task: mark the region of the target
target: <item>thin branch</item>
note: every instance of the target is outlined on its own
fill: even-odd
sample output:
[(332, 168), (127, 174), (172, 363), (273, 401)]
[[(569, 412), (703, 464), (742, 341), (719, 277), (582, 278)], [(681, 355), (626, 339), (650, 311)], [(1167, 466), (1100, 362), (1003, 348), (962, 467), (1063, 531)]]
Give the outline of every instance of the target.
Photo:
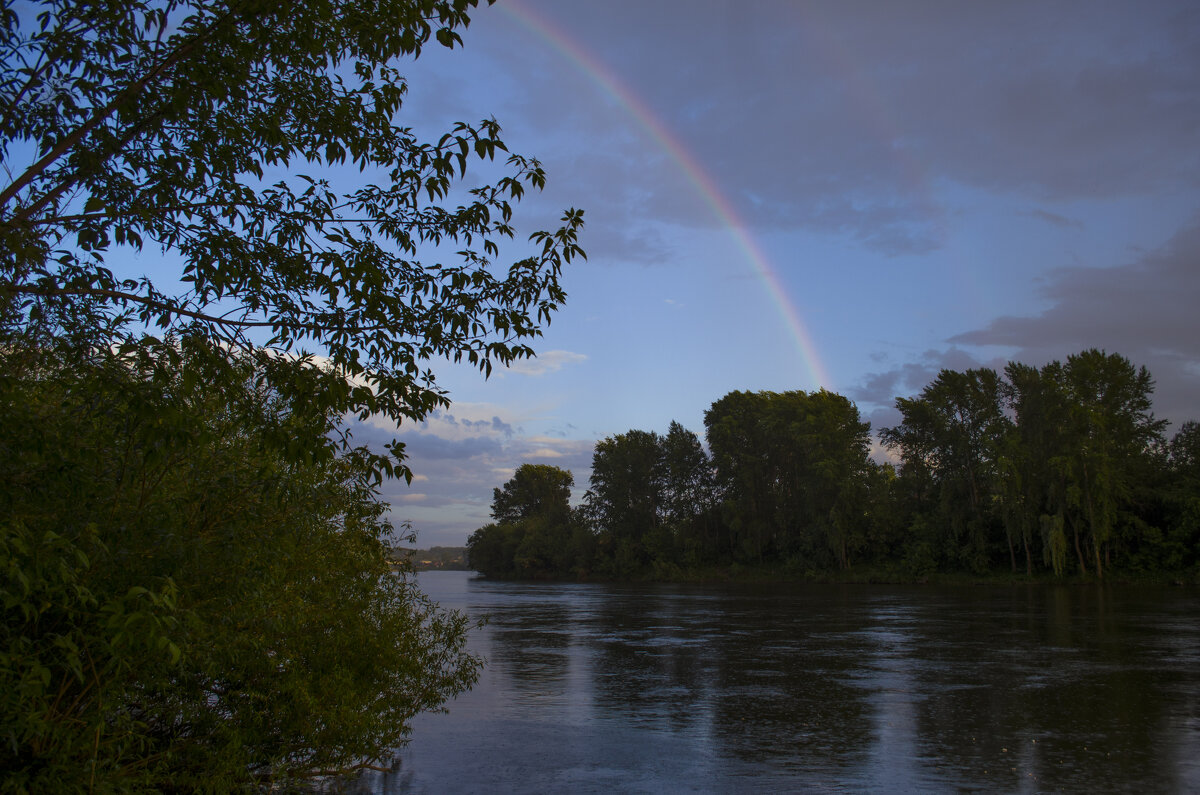
[[(143, 305), (167, 314), (186, 317), (230, 329), (238, 330), (256, 328), (285, 328), (297, 332), (316, 334), (336, 331), (354, 334), (397, 330), (394, 324), (384, 323), (365, 325), (345, 325), (267, 321), (231, 320), (226, 315), (238, 310), (232, 310), (224, 316), (214, 316), (148, 297), (122, 291), (97, 288), (48, 288), (24, 286), (0, 281), (0, 290), (7, 290), (13, 293), (46, 297), (73, 296), (83, 296), (107, 298)], [(522, 339), (520, 334), (511, 333), (497, 342), (504, 345)], [(485, 340), (488, 334), (473, 334), (462, 337), (464, 342)]]
[(25, 286), (0, 282), (0, 288), (16, 294), (34, 295), (45, 297), (77, 296), (107, 298), (144, 305), (164, 312), (198, 320), (229, 328), (243, 328), (272, 327), (282, 325), (268, 321), (237, 321), (209, 315), (149, 297), (121, 291), (98, 288), (49, 288)]
[[(393, 218), (352, 218), (332, 217), (324, 219), (313, 217), (303, 212), (272, 207), (259, 203), (250, 203), (232, 204), (228, 202), (212, 201), (166, 208), (155, 208), (155, 212), (163, 215), (181, 213), (213, 207), (224, 208), (235, 206), (266, 211), (283, 218), (306, 221), (309, 225), (320, 226), (336, 223), (351, 223), (368, 224), (395, 223)], [(27, 226), (44, 226), (96, 220), (115, 219), (119, 217), (129, 217), (127, 212), (117, 213), (106, 211), (95, 211), (91, 212), (57, 216), (26, 222)], [(19, 222), (12, 220), (0, 221), (0, 228), (15, 228)]]

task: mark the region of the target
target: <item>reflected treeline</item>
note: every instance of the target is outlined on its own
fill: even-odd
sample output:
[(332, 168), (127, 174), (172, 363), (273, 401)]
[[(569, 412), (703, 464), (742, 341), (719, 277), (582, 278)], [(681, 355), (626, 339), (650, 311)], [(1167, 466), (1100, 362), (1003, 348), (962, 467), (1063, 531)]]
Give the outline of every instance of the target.
[[(914, 667), (914, 687), (931, 695), (917, 704), (915, 730), (921, 757), (937, 760), (947, 774), (963, 780), (976, 780), (997, 791), (1052, 789), (1067, 791), (1110, 790), (1116, 782), (1143, 783), (1152, 791), (1180, 791), (1178, 750), (1170, 740), (1186, 732), (1186, 704), (1178, 699), (1198, 687), (1192, 670), (1197, 660), (1164, 662), (1157, 649), (1164, 636), (1141, 623), (1136, 597), (1114, 606), (1112, 592), (1061, 588), (989, 593), (981, 603), (963, 605), (940, 616), (926, 615), (921, 622), (927, 644), (938, 637), (955, 639), (941, 646), (931, 664)], [(995, 607), (996, 622), (979, 613), (990, 603)], [(1163, 605), (1156, 594), (1145, 594), (1146, 605)]]
[[(853, 684), (851, 670), (860, 663), (861, 648), (844, 642), (853, 619), (848, 613), (831, 624), (829, 611), (816, 611), (772, 595), (728, 595), (714, 600), (689, 591), (612, 591), (582, 612), (573, 611), (570, 649), (547, 643), (542, 611), (513, 613), (489, 624), (492, 672), (508, 677), (515, 693), (533, 689), (527, 678), (532, 672), (541, 688), (571, 679), (586, 692), (586, 706), (575, 706), (573, 718), (682, 735), (707, 746), (712, 755), (749, 762), (774, 760), (782, 765), (837, 770), (860, 763), (871, 738), (871, 706), (868, 692)], [(546, 682), (546, 661), (552, 661), (557, 675), (553, 682)]]
[(1037, 368), (1013, 362), (1003, 370), (944, 371), (916, 397), (896, 399), (902, 422), (878, 435), (901, 464), (877, 464), (869, 458), (870, 429), (848, 398), (829, 392), (732, 392), (714, 403), (705, 416), (707, 452), (696, 434), (673, 422), (666, 435), (634, 430), (598, 442), (584, 505), (570, 509), (571, 473), (552, 466), (525, 464), (494, 494), (492, 523), (473, 533), (468, 546), (471, 566), (491, 577), (679, 580), (717, 570), (763, 569), (800, 579), (851, 570), (890, 580), (922, 579), (938, 572), (1051, 574), (1200, 580), (1200, 424), (1187, 421), (1169, 442), (1152, 411), (1150, 374), (1119, 355), (1092, 350)]
[(514, 695), (571, 684), (570, 721), (582, 725), (672, 737), (724, 776), (753, 775), (757, 784), (769, 780), (909, 788), (979, 787), (996, 791), (1039, 790), (1094, 791), (1141, 782), (1156, 791), (1185, 789), (1183, 752), (1197, 739), (1193, 711), (1200, 682), (1200, 631), (1193, 625), (1180, 634), (1163, 611), (1163, 593), (1032, 587), (1027, 589), (765, 588), (747, 586), (720, 592), (679, 587), (607, 588), (586, 603), (570, 602), (564, 635), (547, 631), (544, 622), (563, 618), (525, 605), (493, 621), (488, 630), (492, 671)]

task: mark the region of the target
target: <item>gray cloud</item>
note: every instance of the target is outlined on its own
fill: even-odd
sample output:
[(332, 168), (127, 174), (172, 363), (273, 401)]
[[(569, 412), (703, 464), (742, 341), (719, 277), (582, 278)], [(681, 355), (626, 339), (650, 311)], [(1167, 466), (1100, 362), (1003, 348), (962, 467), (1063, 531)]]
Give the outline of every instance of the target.
[[(391, 504), (391, 515), (394, 525), (409, 521), (418, 534), (418, 545), (462, 545), (473, 531), (489, 521), (493, 488), (501, 486), (521, 463), (548, 463), (574, 472), (579, 498), (587, 485), (594, 442), (587, 440), (527, 436), (495, 415), (489, 420), (456, 419), (446, 412), (438, 412), (437, 422), (423, 426), (423, 430), (402, 430), (398, 433), (357, 421), (351, 424), (355, 442), (379, 450), (395, 437), (405, 444), (406, 463), (416, 476), (411, 486), (402, 480), (385, 482), (380, 496)], [(438, 429), (454, 434), (454, 439), (439, 435)], [(472, 435), (459, 436), (465, 426)]]
[[(972, 354), (957, 347), (952, 347), (946, 350), (927, 350), (914, 361), (903, 363), (891, 369), (867, 374), (859, 385), (848, 390), (848, 396), (858, 403), (879, 407), (870, 414), (873, 427), (878, 427), (876, 417), (898, 418), (893, 409), (895, 397), (909, 397), (918, 393), (935, 378), (941, 370), (947, 369), (959, 371), (987, 366), (995, 367), (1003, 365), (995, 361), (983, 362)], [(893, 419), (887, 419), (885, 424), (894, 424)]]
[(883, 407), (876, 409), (868, 414), (866, 418), (870, 423), (872, 430), (878, 438), (878, 432), (885, 428), (897, 427), (902, 422), (902, 414), (893, 406), (891, 407)]
[[(847, 393), (864, 407), (874, 430), (895, 425), (901, 419), (893, 404), (896, 396), (913, 396), (933, 380), (941, 369), (962, 370), (985, 366), (1000, 370), (1008, 360), (1038, 366), (1095, 347), (1126, 356), (1137, 366), (1146, 366), (1156, 379), (1155, 414), (1176, 423), (1200, 417), (1200, 338), (1196, 307), (1200, 306), (1200, 218), (1195, 223), (1177, 233), (1166, 245), (1123, 266), (1111, 268), (1063, 268), (1052, 274), (1043, 287), (1043, 295), (1054, 303), (1045, 312), (1027, 317), (1002, 316), (984, 327), (953, 336), (947, 350), (928, 350), (912, 361), (866, 375), (858, 386)], [(1012, 352), (1004, 356), (984, 356), (958, 346), (977, 348), (999, 347)]]
[(1062, 215), (1041, 209), (1036, 208), (1022, 213), (1022, 214), (1045, 222), (1053, 226), (1061, 228), (1075, 228), (1080, 229), (1084, 226), (1082, 222)]
[(500, 441), (492, 437), (479, 436), (453, 440), (429, 434), (410, 432), (400, 434), (398, 438), (405, 444), (406, 454), (413, 459), (430, 460), (443, 459), (464, 460), (495, 453), (502, 448)]
[(1165, 246), (1123, 266), (1105, 269), (1085, 268), (1064, 268), (1051, 275), (1042, 292), (1054, 304), (1042, 314), (1029, 317), (1000, 317), (984, 327), (955, 336), (949, 342), (975, 346), (1001, 346), (1015, 350), (1015, 359), (1036, 365), (1096, 346), (1125, 356), (1137, 364), (1146, 366), (1159, 379), (1155, 404), (1159, 414), (1175, 420), (1200, 416), (1200, 333), (1197, 318), (1200, 305), (1200, 218), (1191, 225), (1177, 233)]
[[(629, 234), (646, 215), (685, 225), (711, 225), (721, 220), (690, 190), (677, 190), (684, 169), (699, 167), (736, 211), (755, 227), (796, 227), (845, 234), (869, 248), (896, 256), (927, 252), (942, 245), (947, 208), (934, 198), (936, 187), (947, 183), (1053, 201), (1129, 196), (1200, 186), (1200, 57), (1200, 18), (1193, 3), (1170, 1), (1098, 6), (1082, 0), (995, 3), (879, 2), (736, 3), (725, 0), (696, 0), (685, 5), (622, 0), (601, 3), (526, 0), (523, 4), (564, 31), (602, 65), (632, 98), (656, 109), (670, 144), (655, 143), (621, 98), (600, 106), (592, 100), (602, 90), (563, 57), (513, 57), (509, 36), (484, 44), (520, 70), (513, 115), (540, 130), (556, 130), (565, 154), (551, 169), (570, 184), (593, 186), (588, 202), (611, 231), (594, 244), (617, 255), (660, 259), (662, 252)], [(688, 153), (685, 167), (666, 156), (667, 148)], [(1038, 217), (1055, 224), (1067, 218), (1040, 209)]]

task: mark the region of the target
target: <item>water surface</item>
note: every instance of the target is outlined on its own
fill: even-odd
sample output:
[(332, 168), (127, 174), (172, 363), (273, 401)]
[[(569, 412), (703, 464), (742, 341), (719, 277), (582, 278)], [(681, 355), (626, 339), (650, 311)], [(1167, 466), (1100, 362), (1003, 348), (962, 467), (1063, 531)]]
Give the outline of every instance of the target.
[(1079, 587), (713, 586), (498, 583), (460, 572), (428, 572), (419, 582), (437, 601), (489, 622), (472, 637), (471, 648), (489, 661), (477, 687), (449, 704), (449, 714), (420, 716), (396, 773), (365, 778), (361, 787), (373, 792), (688, 792), (810, 791), (1199, 792), (1200, 780), (1200, 596), (1194, 590)]

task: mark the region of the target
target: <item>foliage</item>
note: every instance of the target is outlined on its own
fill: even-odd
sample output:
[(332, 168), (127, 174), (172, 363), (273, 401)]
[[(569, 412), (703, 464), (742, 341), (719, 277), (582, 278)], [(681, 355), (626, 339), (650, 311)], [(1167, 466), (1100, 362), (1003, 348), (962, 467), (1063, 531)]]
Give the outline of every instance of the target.
[(1042, 564), (1063, 575), (1070, 551), (1080, 572), (1101, 575), (1118, 546), (1134, 558), (1137, 545), (1153, 542), (1157, 531), (1132, 513), (1135, 494), (1154, 477), (1163, 424), (1151, 414), (1152, 380), (1145, 368), (1136, 368), (1124, 357), (1092, 349), (1037, 368), (1010, 362), (1002, 382), (992, 370), (945, 371), (915, 399), (897, 398), (904, 423), (881, 432), (882, 439), (902, 456), (901, 485), (908, 493), (914, 515), (928, 517), (921, 525), (945, 527), (950, 536), (942, 546), (977, 572), (994, 565), (1002, 527), (1011, 569), (1017, 571), (1016, 547), (1022, 548), (1027, 574), (1034, 571), (1035, 550), (1040, 544)]
[(656, 433), (636, 430), (598, 441), (594, 450), (590, 488), (585, 497), (585, 504), (590, 518), (597, 527), (603, 528), (601, 543), (611, 550), (613, 573), (639, 571), (650, 562), (652, 555), (649, 547), (664, 539), (657, 538), (664, 519), (665, 470), (661, 447), (662, 440)]
[[(1039, 368), (1012, 362), (1003, 370), (942, 371), (918, 396), (896, 399), (903, 422), (879, 435), (900, 458), (900, 470), (868, 459), (869, 426), (848, 399), (830, 392), (732, 392), (715, 401), (705, 416), (711, 460), (695, 435), (673, 422), (666, 436), (636, 429), (596, 443), (589, 490), (573, 527), (552, 535), (513, 516), (476, 532), (472, 560), (487, 575), (513, 577), (584, 577), (659, 579), (723, 576), (926, 579), (948, 572), (983, 576), (1004, 568), (1030, 577), (1067, 575), (1200, 579), (1200, 425), (1187, 421), (1168, 445), (1151, 410), (1152, 379), (1120, 355), (1091, 350)], [(516, 480), (496, 492), (498, 501), (508, 500)]]
[(513, 478), (504, 484), (502, 489), (494, 489), (492, 513), (494, 519), (501, 523), (511, 523), (524, 519), (536, 517), (548, 517), (558, 520), (564, 520), (569, 512), (570, 491), (574, 484), (573, 475), (568, 471), (548, 465), (523, 464), (516, 471)]
[[(478, 662), (463, 651), (464, 618), (435, 611), (408, 577), (389, 574), (385, 543), (390, 532), (368, 457), (361, 450), (339, 454), (323, 433), (337, 422), (280, 400), (249, 362), (230, 361), (195, 340), (146, 341), (86, 353), (57, 347), (29, 353), (8, 345), (4, 358), (1, 470), (4, 638), (0, 645), (0, 692), (5, 700), (0, 762), (12, 787), (35, 789), (229, 790), (255, 782), (281, 782), (386, 758), (407, 733), (410, 718), (471, 684)], [(281, 456), (276, 439), (293, 434), (320, 441), (307, 462)]]
[(716, 518), (717, 502), (715, 475), (709, 458), (695, 433), (673, 420), (665, 437), (661, 437), (661, 458), (664, 475), (663, 497), (666, 519), (686, 564), (693, 565), (714, 560), (720, 555), (719, 523)]
[(1172, 469), (1182, 477), (1194, 482), (1200, 482), (1200, 423), (1193, 421), (1188, 421), (1181, 424), (1179, 429), (1172, 439), (1169, 446), (1170, 461)]
[(1072, 481), (1072, 487), (1068, 489), (1068, 504), (1079, 513), (1078, 523), (1086, 526), (1097, 574), (1103, 576), (1103, 559), (1111, 553), (1121, 503), (1130, 498), (1136, 481), (1147, 469), (1152, 450), (1160, 443), (1165, 422), (1155, 419), (1151, 413), (1153, 382), (1146, 368), (1136, 368), (1124, 357), (1092, 349), (1070, 357), (1061, 372), (1062, 386), (1070, 408), (1068, 430), (1070, 445), (1064, 456)]
[(549, 465), (522, 464), (503, 488), (494, 489), (492, 515), (497, 521), (474, 532), (467, 542), (468, 564), (489, 576), (532, 579), (560, 576), (571, 567), (573, 522), (569, 502), (573, 478), (571, 472)]
[(681, 562), (696, 564), (717, 556), (715, 481), (711, 464), (696, 435), (673, 421), (665, 437), (653, 432), (634, 430), (599, 441), (594, 450), (590, 486), (581, 509), (596, 545), (589, 568), (610, 577), (659, 576), (678, 570)]
[[(533, 353), (528, 344), (565, 298), (558, 281), (562, 265), (581, 253), (576, 241), (583, 213), (567, 211), (562, 229), (532, 234), (537, 253), (499, 272), (492, 264), (499, 242), (514, 236), (511, 203), (546, 179), (537, 161), (509, 154), (507, 177), (469, 189), (461, 206), (442, 207), (473, 156), (486, 160), (507, 152), (495, 120), (458, 125), (431, 144), (394, 123), (407, 87), (391, 60), (418, 54), (432, 40), (454, 47), (478, 0), (387, 0), (377, 3), (324, 0), (284, 4), (254, 0), (157, 3), (146, 0), (88, 3), (46, 0), (40, 10), (4, 8), (0, 33), (5, 69), (0, 85), (0, 148), (10, 180), (0, 187), (0, 300), (7, 315), (34, 321), (66, 306), (210, 338), (228, 350), (260, 357), (277, 390), (318, 402), (331, 412), (417, 420), (447, 401), (426, 366), (432, 359), (466, 360), (484, 370)], [(158, 248), (183, 260), (180, 287), (110, 268), (105, 259), (118, 248)], [(422, 263), (437, 247), (454, 246), (458, 264)], [(272, 356), (271, 351), (292, 352), (311, 344), (321, 356)], [(397, 456), (375, 464), (408, 475)]]
[[(435, 609), (405, 576), (389, 575), (383, 542), (390, 531), (375, 490), (385, 475), (411, 476), (396, 444), (386, 454), (354, 447), (341, 418), (374, 414), (409, 422), (448, 402), (429, 368), (433, 361), (467, 361), (484, 372), (522, 357), (562, 303), (561, 268), (578, 255), (582, 212), (568, 210), (558, 230), (534, 232), (507, 268), (494, 262), (515, 234), (512, 204), (546, 180), (538, 161), (508, 153), (495, 120), (457, 125), (432, 142), (395, 123), (407, 86), (395, 63), (433, 44), (456, 47), (479, 0), (300, 1), (47, 1), (0, 8), (0, 152), (6, 176), (0, 187), (0, 399), (6, 413), (0, 444), (0, 596), (5, 614), (0, 663), (4, 785), (17, 789), (225, 791), (343, 770), (388, 756), (407, 732), (410, 717), (470, 685), (478, 662), (463, 652), (464, 619)], [(498, 178), (472, 187), (461, 185), (476, 160)], [(153, 262), (161, 275), (138, 275)]]
[(868, 482), (872, 466), (868, 458), (869, 425), (861, 422), (856, 406), (842, 396), (823, 390), (815, 392), (733, 392), (714, 403), (704, 417), (718, 478), (724, 490), (732, 529), (747, 560), (760, 560), (772, 556), (795, 559), (803, 567), (849, 566), (851, 554), (861, 546)]
[(989, 545), (997, 519), (994, 513), (994, 496), (999, 485), (1000, 442), (1007, 435), (1009, 422), (1003, 413), (1000, 380), (996, 372), (987, 368), (961, 372), (945, 370), (914, 399), (898, 398), (896, 404), (903, 418), (900, 426), (881, 431), (881, 439), (888, 447), (901, 452), (902, 474), (914, 487), (913, 499), (935, 513), (938, 526), (946, 527), (951, 557), (980, 572), (989, 566)]

